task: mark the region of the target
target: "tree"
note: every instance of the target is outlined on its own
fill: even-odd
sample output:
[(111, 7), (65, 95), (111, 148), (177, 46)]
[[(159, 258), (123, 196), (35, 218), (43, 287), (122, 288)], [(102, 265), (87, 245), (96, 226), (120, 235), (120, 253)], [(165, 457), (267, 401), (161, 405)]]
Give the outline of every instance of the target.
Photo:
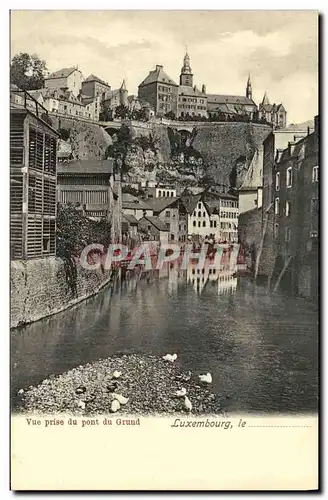
[(47, 71), (46, 62), (42, 60), (35, 54), (30, 55), (27, 53), (19, 53), (12, 58), (10, 70), (10, 82), (16, 85), (23, 90), (32, 90), (39, 89), (44, 87), (44, 79)]
[(171, 120), (175, 120), (176, 117), (173, 111), (171, 111), (167, 112), (164, 116), (166, 118)]
[(120, 105), (116, 107), (115, 112), (115, 116), (116, 118), (120, 118), (125, 119), (127, 116), (129, 112), (128, 108), (122, 104), (120, 104)]
[(127, 173), (128, 169), (126, 162), (127, 153), (133, 142), (131, 130), (123, 124), (116, 134), (116, 139), (112, 144), (107, 147), (105, 154), (105, 159), (112, 158), (114, 159), (116, 167), (122, 169), (122, 173)]

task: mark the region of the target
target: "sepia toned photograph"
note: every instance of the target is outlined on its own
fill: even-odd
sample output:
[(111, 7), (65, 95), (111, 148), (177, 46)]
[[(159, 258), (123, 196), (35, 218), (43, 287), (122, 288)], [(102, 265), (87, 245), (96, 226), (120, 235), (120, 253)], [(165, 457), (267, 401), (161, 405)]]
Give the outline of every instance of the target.
[(189, 426), (208, 435), (231, 430), (235, 426), (250, 428), (251, 419), (317, 417), (319, 402), (319, 163), (318, 52), (319, 15), (317, 11), (133, 11), (12, 10), (10, 16), (10, 338), (11, 416), (24, 418), (26, 433), (32, 426), (93, 428), (102, 425), (102, 433), (145, 426), (144, 417), (167, 417), (173, 433)]

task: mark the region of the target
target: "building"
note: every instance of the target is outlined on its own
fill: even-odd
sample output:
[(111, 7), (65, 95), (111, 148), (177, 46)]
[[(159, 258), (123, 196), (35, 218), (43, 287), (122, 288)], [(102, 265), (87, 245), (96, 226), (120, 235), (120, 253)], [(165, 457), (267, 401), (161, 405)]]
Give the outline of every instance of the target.
[(90, 159), (64, 163), (59, 163), (57, 169), (57, 198), (59, 203), (64, 204), (72, 204), (83, 211), (87, 217), (96, 219), (109, 218), (110, 214), (113, 209), (113, 203), (110, 203), (111, 199), (111, 192), (114, 185), (113, 160), (88, 160)]
[(91, 98), (93, 97), (86, 97), (81, 95), (77, 96), (71, 91), (58, 89), (39, 89), (43, 96), (44, 106), (50, 113), (65, 115), (76, 118), (89, 119), (94, 121), (98, 121), (100, 108), (99, 97)]
[(136, 240), (138, 236), (138, 221), (133, 215), (127, 214), (123, 214), (122, 217), (122, 232), (123, 236), (126, 235), (127, 239), (126, 243), (128, 243), (128, 240)]
[(267, 122), (272, 124), (276, 128), (285, 128), (287, 125), (287, 113), (283, 105), (284, 104), (270, 104), (269, 99), (266, 92), (265, 93), (263, 99), (259, 106), (259, 119), (263, 119)]
[(189, 116), (202, 118), (203, 117), (207, 117), (207, 99), (205, 86), (202, 87), (202, 91), (198, 90), (196, 86), (193, 85), (193, 77), (192, 70), (190, 66), (190, 58), (187, 52), (184, 57), (184, 58), (180, 76), (180, 83), (178, 91), (178, 96), (177, 117), (181, 117), (184, 118)]
[(149, 198), (173, 197), (177, 197), (177, 192), (176, 188), (171, 185), (159, 184), (158, 184), (154, 186), (149, 186), (149, 182), (147, 188), (147, 194)]
[(129, 193), (122, 193), (122, 211), (124, 215), (133, 215), (138, 221), (144, 216), (153, 216), (153, 211), (146, 202)]
[(168, 241), (169, 230), (166, 225), (159, 217), (153, 216), (143, 216), (138, 222), (138, 226), (139, 232), (144, 235), (143, 239), (153, 241), (159, 241), (163, 243), (167, 243)]
[(256, 207), (258, 208), (262, 207), (263, 173), (263, 145), (260, 145), (257, 149), (254, 154), (243, 182), (238, 190), (239, 206), (239, 215)]
[(102, 109), (101, 107), (101, 112), (105, 120), (113, 119), (115, 116), (115, 112), (116, 108), (120, 106), (124, 106), (128, 109), (128, 90), (127, 90), (125, 81), (124, 79), (119, 89), (115, 89), (110, 91), (105, 99), (101, 103)]
[(111, 87), (109, 84), (98, 77), (92, 74), (91, 73), (82, 83), (82, 87), (81, 91), (82, 95), (87, 96), (94, 98), (99, 97), (101, 103), (103, 101), (110, 97), (111, 91)]
[(80, 94), (82, 88), (83, 76), (81, 71), (76, 67), (70, 67), (61, 69), (52, 73), (47, 77), (45, 79), (45, 88), (52, 90), (62, 90), (70, 92), (76, 97)]
[(10, 241), (11, 259), (27, 259), (54, 256), (56, 252), (56, 177), (57, 155), (57, 141), (59, 134), (52, 128), (47, 119), (47, 110), (43, 107), (27, 93), (22, 101), (34, 102), (34, 112), (28, 106), (11, 107), (10, 112)]
[(180, 210), (185, 211), (183, 206), (179, 198), (175, 197), (174, 198), (168, 197), (163, 197), (161, 198), (155, 198), (147, 199), (147, 203), (153, 211), (154, 216), (158, 216), (165, 224), (169, 232), (168, 238), (172, 241), (180, 241), (183, 235), (181, 233), (182, 227), (180, 227)]
[(156, 116), (162, 116), (170, 112), (177, 116), (178, 89), (178, 85), (164, 70), (162, 65), (156, 65), (156, 69), (149, 72), (149, 74), (141, 83), (138, 87), (138, 96), (140, 100), (148, 102), (154, 110)]
[(237, 116), (244, 116), (250, 119), (256, 118), (258, 109), (256, 104), (251, 98), (244, 96), (236, 96), (216, 94), (207, 94), (207, 111), (210, 118), (219, 120), (221, 119), (225, 120), (232, 119)]
[(183, 197), (181, 198), (186, 210), (188, 217), (188, 236), (196, 236), (202, 239), (212, 234), (217, 241), (238, 242), (238, 197), (225, 193), (216, 194), (204, 191), (197, 195)]
[(268, 277), (272, 274), (275, 260), (274, 243), (274, 181), (275, 163), (277, 156), (277, 152), (284, 149), (289, 143), (294, 140), (296, 132), (298, 138), (307, 135), (308, 131), (298, 131), (286, 129), (278, 129), (272, 131), (263, 142), (263, 179), (262, 202), (262, 228), (261, 233), (257, 235), (257, 239), (254, 243), (257, 249), (257, 263), (255, 273)]
[(274, 198), (274, 232), (275, 266), (272, 278), (273, 285), (279, 285), (279, 278), (287, 284), (292, 291), (305, 296), (317, 296), (318, 290), (318, 262), (319, 248), (318, 244), (319, 228), (319, 118), (315, 117), (315, 131), (296, 142), (289, 142), (288, 147), (277, 153), (275, 169)]

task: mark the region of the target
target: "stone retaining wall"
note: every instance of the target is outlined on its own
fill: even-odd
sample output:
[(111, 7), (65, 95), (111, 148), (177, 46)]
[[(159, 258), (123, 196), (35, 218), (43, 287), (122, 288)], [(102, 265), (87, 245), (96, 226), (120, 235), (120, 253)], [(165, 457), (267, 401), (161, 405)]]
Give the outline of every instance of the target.
[(103, 286), (109, 282), (112, 276), (111, 270), (106, 270), (88, 271), (77, 265), (76, 293), (73, 292), (69, 285), (65, 269), (64, 263), (61, 259), (54, 257), (50, 257), (45, 259), (35, 259), (27, 261), (11, 261), (11, 275), (10, 279), (11, 287), (11, 328), (35, 321), (63, 310), (97, 293)]

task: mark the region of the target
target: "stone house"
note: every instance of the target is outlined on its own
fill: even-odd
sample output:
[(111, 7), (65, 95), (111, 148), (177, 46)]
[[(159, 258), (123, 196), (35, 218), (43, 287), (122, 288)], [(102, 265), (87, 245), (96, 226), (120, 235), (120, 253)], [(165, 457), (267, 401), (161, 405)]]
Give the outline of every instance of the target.
[(144, 216), (153, 216), (153, 210), (144, 200), (140, 199), (133, 195), (128, 193), (122, 193), (122, 211), (124, 215), (133, 215), (138, 221)]
[(165, 243), (169, 242), (169, 230), (166, 225), (159, 217), (153, 216), (143, 216), (138, 222), (138, 227), (139, 231), (145, 234), (144, 240), (153, 240)]
[(319, 230), (319, 153), (318, 149), (319, 135), (318, 117), (315, 118), (315, 131), (296, 142), (289, 142), (288, 147), (277, 153), (275, 173), (274, 198), (274, 239), (275, 259), (274, 280), (282, 273), (286, 273), (282, 276), (293, 291), (306, 296), (316, 296), (318, 292), (318, 260), (319, 248), (318, 244)]
[(45, 88), (52, 90), (62, 90), (70, 92), (76, 97), (80, 94), (82, 86), (83, 76), (81, 71), (76, 67), (70, 67), (61, 69), (52, 73), (47, 77), (45, 79)]
[(174, 81), (164, 70), (162, 65), (156, 65), (155, 70), (150, 71), (148, 76), (144, 79), (138, 87), (138, 97), (140, 100), (148, 102), (154, 110), (157, 116), (162, 116), (171, 111), (176, 117), (177, 113), (178, 89), (179, 86)]
[(239, 206), (239, 214), (251, 210), (255, 207), (259, 208), (262, 207), (263, 173), (263, 145), (260, 145), (255, 152), (252, 159), (243, 182), (238, 190)]
[(174, 197), (170, 197), (166, 198), (153, 198), (147, 199), (147, 203), (153, 210), (154, 216), (158, 216), (165, 224), (169, 231), (169, 240), (178, 242), (182, 238), (180, 223), (180, 210), (184, 208), (181, 202), (180, 198)]
[(91, 73), (82, 83), (81, 95), (88, 96), (94, 98), (99, 97), (100, 102), (101, 102), (109, 98), (111, 93), (111, 86), (106, 82), (102, 80)]

